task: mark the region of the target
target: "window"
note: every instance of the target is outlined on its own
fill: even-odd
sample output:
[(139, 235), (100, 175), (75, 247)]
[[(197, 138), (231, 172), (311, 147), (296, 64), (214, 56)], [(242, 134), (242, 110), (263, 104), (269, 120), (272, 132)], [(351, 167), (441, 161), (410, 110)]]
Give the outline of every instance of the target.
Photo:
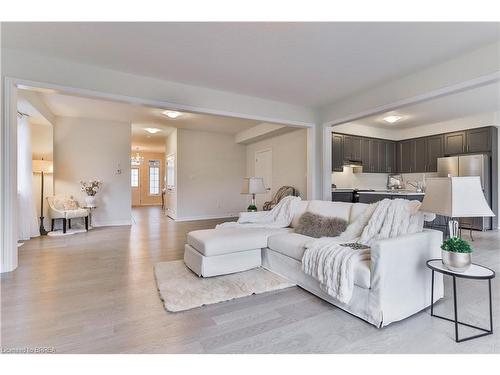
[(137, 168), (132, 168), (131, 171), (131, 187), (139, 187), (139, 169)]
[(160, 193), (160, 161), (156, 160), (150, 160), (149, 163), (149, 194), (152, 195), (159, 195)]

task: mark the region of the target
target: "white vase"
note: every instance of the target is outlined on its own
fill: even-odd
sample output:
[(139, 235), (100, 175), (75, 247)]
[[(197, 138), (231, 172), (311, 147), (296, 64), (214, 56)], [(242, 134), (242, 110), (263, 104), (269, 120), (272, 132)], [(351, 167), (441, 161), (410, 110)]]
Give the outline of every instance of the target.
[(88, 194), (85, 198), (85, 202), (87, 207), (96, 207), (95, 200), (95, 196), (88, 196)]

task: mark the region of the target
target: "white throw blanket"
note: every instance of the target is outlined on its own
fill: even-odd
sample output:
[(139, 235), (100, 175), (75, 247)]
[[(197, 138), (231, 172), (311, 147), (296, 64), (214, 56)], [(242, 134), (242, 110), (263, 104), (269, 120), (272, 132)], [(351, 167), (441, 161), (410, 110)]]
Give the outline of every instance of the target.
[[(340, 245), (339, 238), (324, 237), (307, 243), (302, 262), (302, 270), (307, 274), (318, 280), (322, 289), (328, 294), (345, 304), (350, 302), (354, 288), (354, 269), (357, 263), (363, 260), (370, 259), (370, 249), (357, 250)], [(370, 246), (377, 240), (394, 237), (406, 234), (421, 232), (423, 228), (424, 214), (418, 211), (421, 202), (398, 199), (392, 200), (384, 199), (378, 203), (360, 238), (355, 241), (342, 241), (346, 242), (357, 242), (364, 245)], [(350, 224), (356, 226), (356, 221)]]
[(228, 222), (217, 225), (216, 228), (227, 227), (256, 228), (284, 228), (290, 225), (301, 200), (300, 197), (287, 196), (280, 201), (274, 208), (269, 211), (251, 212), (242, 212), (237, 222)]

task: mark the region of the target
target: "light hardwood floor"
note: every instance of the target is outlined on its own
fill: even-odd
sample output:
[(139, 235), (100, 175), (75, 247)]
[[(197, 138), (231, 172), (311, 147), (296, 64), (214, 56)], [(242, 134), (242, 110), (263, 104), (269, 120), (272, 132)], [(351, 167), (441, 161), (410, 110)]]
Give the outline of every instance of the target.
[[(453, 353), (500, 353), (499, 278), (493, 281), (494, 305), (494, 335), (458, 344), (453, 342), (453, 324), (429, 316), (428, 310), (379, 330), (296, 287), (209, 306), (181, 313), (169, 313), (164, 310), (155, 286), (153, 266), (156, 262), (181, 259), (186, 233), (191, 230), (212, 227), (220, 221), (213, 220), (177, 223), (163, 216), (157, 207), (133, 208), (134, 224), (130, 227), (97, 228), (87, 233), (57, 238), (44, 237), (28, 241), (20, 250), (19, 268), (13, 272), (1, 275), (1, 348), (54, 347), (57, 353)], [(458, 280), (460, 319), (487, 326), (487, 284), (483, 282)], [(500, 271), (500, 234), (496, 232), (476, 233), (474, 261)], [(446, 282), (446, 299), (437, 304), (437, 312), (451, 315), (450, 282)]]

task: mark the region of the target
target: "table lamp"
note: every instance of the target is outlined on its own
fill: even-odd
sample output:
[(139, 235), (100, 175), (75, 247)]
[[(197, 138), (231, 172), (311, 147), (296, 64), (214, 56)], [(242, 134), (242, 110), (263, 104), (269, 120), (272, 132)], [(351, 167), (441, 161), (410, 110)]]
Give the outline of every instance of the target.
[(33, 173), (41, 173), (41, 196), (40, 203), (41, 201), (40, 223), (40, 234), (43, 235), (48, 234), (44, 227), (44, 215), (43, 217), (44, 208), (43, 204), (44, 200), (44, 174), (53, 174), (53, 161), (41, 160), (32, 160), (32, 167)]
[(241, 194), (252, 195), (252, 200), (250, 204), (247, 209), (250, 212), (258, 211), (257, 210), (255, 199), (255, 194), (262, 194), (268, 192), (264, 184), (263, 178), (259, 177), (247, 177), (243, 179), (243, 185)]
[(430, 212), (451, 218), (448, 223), (450, 237), (458, 237), (459, 231), (459, 224), (456, 218), (467, 217), (488, 217), (495, 216), (488, 204), (483, 193), (479, 176), (469, 176), (465, 177), (452, 177), (430, 178), (426, 178), (426, 192), (420, 210)]

